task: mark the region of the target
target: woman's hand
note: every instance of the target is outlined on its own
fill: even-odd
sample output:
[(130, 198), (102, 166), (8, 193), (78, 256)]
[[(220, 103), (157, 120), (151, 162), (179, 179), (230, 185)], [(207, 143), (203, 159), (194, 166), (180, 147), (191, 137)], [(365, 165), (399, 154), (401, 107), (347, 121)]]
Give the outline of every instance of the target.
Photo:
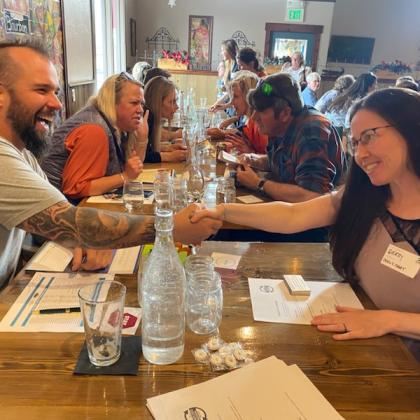
[(146, 110), (143, 115), (140, 119), (140, 122), (138, 127), (135, 133), (138, 141), (143, 142), (147, 142), (148, 138), (149, 131), (148, 122), (149, 110)]
[(222, 221), (224, 220), (224, 214), (225, 210), (224, 205), (220, 204), (215, 207), (216, 208), (208, 209), (200, 209), (194, 212), (194, 213), (191, 218), (191, 223), (196, 223), (205, 218), (209, 218), (216, 219)]
[(207, 135), (215, 139), (224, 139), (225, 137), (225, 133), (224, 131), (220, 129), (215, 127), (216, 128), (208, 128), (206, 131)]
[(393, 321), (393, 311), (385, 310), (364, 310), (340, 306), (336, 306), (337, 313), (331, 313), (319, 315), (314, 317), (311, 322), (314, 325), (321, 331), (334, 332), (339, 333), (332, 336), (334, 340), (347, 340), (351, 339), (379, 337), (392, 332), (391, 326)]
[(182, 150), (176, 150), (164, 152), (161, 152), (161, 158), (162, 162), (180, 162), (185, 161), (187, 157), (188, 151), (184, 149), (180, 149)]
[(238, 151), (238, 152), (242, 154), (247, 153), (251, 153), (255, 151), (247, 144), (243, 137), (243, 136), (234, 133), (230, 133), (226, 135), (226, 139), (233, 144), (233, 148), (234, 146)]
[(131, 180), (135, 179), (139, 176), (143, 169), (143, 164), (135, 151), (131, 151), (129, 157), (126, 162), (125, 165), (124, 169), (123, 176), (126, 180)]

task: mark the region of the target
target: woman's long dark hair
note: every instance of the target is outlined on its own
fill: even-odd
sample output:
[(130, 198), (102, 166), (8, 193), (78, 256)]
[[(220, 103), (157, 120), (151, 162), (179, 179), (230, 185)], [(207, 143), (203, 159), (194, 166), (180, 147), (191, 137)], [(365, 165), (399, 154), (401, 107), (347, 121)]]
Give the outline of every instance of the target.
[[(356, 281), (354, 270), (355, 261), (367, 237), (375, 219), (386, 211), (386, 206), (391, 196), (390, 185), (374, 186), (365, 173), (355, 162), (353, 158), (336, 221), (330, 232), (330, 244), (332, 251), (332, 259), (333, 265), (337, 272), (349, 281)], [(407, 89), (391, 88), (371, 93), (353, 106), (350, 112), (350, 121), (358, 111), (365, 109), (377, 114), (395, 128), (399, 132), (406, 142), (408, 150), (408, 164), (411, 170), (420, 178), (420, 94)]]
[(334, 99), (326, 111), (336, 111), (345, 110), (349, 109), (353, 102), (354, 101), (367, 95), (368, 92), (372, 85), (377, 81), (377, 77), (372, 73), (363, 73), (357, 77), (356, 81), (346, 90), (344, 91)]

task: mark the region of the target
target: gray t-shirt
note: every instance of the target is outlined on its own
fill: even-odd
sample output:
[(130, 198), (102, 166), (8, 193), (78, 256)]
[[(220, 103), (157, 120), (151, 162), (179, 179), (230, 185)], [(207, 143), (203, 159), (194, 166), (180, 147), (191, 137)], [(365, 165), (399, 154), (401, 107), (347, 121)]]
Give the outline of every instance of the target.
[(66, 199), (62, 194), (50, 184), (35, 158), (27, 149), (21, 151), (0, 136), (0, 287), (12, 278), (15, 272), (25, 234), (23, 230), (15, 227), (32, 216), (53, 205)]

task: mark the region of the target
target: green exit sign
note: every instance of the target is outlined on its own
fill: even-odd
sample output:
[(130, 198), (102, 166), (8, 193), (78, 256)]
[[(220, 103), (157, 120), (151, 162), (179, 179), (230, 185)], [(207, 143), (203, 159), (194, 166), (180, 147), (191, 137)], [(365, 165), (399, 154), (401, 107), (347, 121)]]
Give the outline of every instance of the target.
[(287, 9), (287, 19), (288, 21), (292, 21), (303, 22), (304, 18), (304, 9), (302, 8), (289, 8), (291, 9)]

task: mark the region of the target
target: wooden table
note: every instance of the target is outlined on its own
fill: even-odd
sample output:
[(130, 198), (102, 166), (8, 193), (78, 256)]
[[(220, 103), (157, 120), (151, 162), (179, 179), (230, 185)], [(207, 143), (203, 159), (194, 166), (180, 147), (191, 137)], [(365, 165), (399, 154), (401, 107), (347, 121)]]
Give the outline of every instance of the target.
[[(186, 166), (185, 162), (180, 163), (170, 162), (161, 162), (163, 163), (145, 164), (145, 169), (168, 169), (175, 170), (176, 174), (181, 174), (186, 170)], [(123, 205), (118, 203), (108, 203), (104, 204), (92, 203), (88, 203), (86, 198), (81, 201), (79, 205), (85, 207), (91, 207), (104, 209), (112, 211), (122, 212), (126, 210)], [(238, 187), (237, 190), (237, 196), (252, 195), (257, 196), (265, 202), (273, 201), (268, 197), (261, 196), (256, 192), (242, 187)], [(222, 229), (245, 230), (254, 230), (248, 226), (239, 225), (228, 222), (224, 222), (222, 228)], [(137, 214), (154, 215), (154, 204), (144, 204), (141, 210), (134, 212)], [(218, 161), (216, 172), (218, 176), (223, 176), (225, 165)], [(208, 207), (213, 207), (217, 204), (214, 202), (207, 203)], [(146, 190), (154, 187), (148, 187), (146, 183), (144, 187)]]
[[(323, 394), (346, 419), (363, 420), (420, 419), (420, 367), (398, 337), (390, 335), (381, 338), (340, 342), (332, 340), (331, 334), (318, 332), (315, 327), (257, 322), (253, 321), (247, 277), (260, 277), (277, 278), (286, 273), (300, 273), (308, 280), (340, 280), (331, 265), (328, 246), (323, 244), (261, 244), (208, 242), (203, 245), (202, 252), (208, 254), (215, 250), (243, 255), (235, 281), (224, 288), (224, 305), (221, 335), (227, 341), (241, 341), (247, 349), (253, 350), (257, 361), (274, 354), (288, 364), (297, 363)], [(0, 416), (1, 420), (54, 419), (108, 419), (119, 420), (151, 418), (145, 404), (147, 398), (204, 381), (218, 375), (194, 361), (191, 350), (204, 342), (205, 338), (187, 331), (184, 356), (177, 363), (167, 366), (154, 366), (140, 359), (138, 376), (76, 376), (72, 373), (84, 339), (83, 334), (69, 333), (0, 333)], [(0, 316), (4, 315), (28, 280), (15, 280), (0, 295)], [(138, 306), (135, 276), (120, 277), (128, 287), (127, 305)]]

